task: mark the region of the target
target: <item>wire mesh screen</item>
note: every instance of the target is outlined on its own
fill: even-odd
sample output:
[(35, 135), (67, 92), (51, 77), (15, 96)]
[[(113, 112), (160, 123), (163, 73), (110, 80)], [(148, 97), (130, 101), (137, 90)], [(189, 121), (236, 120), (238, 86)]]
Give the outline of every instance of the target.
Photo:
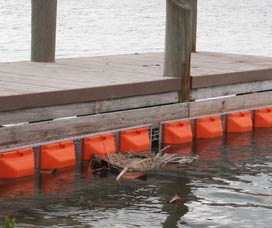
[(152, 142), (159, 141), (160, 134), (159, 129), (160, 128), (154, 128), (156, 129), (152, 129), (152, 135), (151, 140)]
[(33, 147), (34, 157), (34, 165), (35, 171), (39, 171), (40, 169), (40, 148), (39, 146), (35, 146)]
[(114, 135), (114, 139), (116, 150), (117, 151), (119, 151), (120, 139), (120, 132), (118, 131), (113, 133)]
[(74, 145), (75, 152), (76, 162), (76, 166), (79, 167), (80, 167), (82, 160), (82, 153), (83, 139), (77, 139), (73, 141)]

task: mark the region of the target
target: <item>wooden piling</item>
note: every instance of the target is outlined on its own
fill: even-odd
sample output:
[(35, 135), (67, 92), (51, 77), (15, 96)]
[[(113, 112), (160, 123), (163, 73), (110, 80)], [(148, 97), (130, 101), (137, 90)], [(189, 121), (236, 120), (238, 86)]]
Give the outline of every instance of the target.
[(36, 62), (55, 62), (55, 54), (56, 32), (56, 28), (57, 6), (57, 0), (32, 0), (32, 30), (31, 53), (31, 61)]
[(192, 0), (192, 52), (196, 52), (196, 48), (197, 36), (197, 7), (198, 1), (196, 0)]
[(190, 100), (190, 64), (192, 44), (192, 17), (191, 0), (167, 0), (166, 9), (166, 34), (165, 49), (164, 72), (164, 76), (175, 77), (181, 78), (181, 84), (180, 101), (182, 102)]

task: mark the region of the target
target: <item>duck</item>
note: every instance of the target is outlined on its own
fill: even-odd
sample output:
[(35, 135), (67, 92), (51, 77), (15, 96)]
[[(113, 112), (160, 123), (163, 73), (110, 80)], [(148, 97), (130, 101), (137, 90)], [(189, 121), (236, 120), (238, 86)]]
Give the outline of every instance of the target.
[(171, 200), (167, 201), (167, 203), (171, 204), (175, 204), (181, 201), (182, 199), (181, 195), (179, 194), (181, 193), (176, 193)]
[(90, 158), (90, 164), (89, 162), (90, 169), (95, 176), (106, 177), (108, 172), (108, 163), (102, 159), (98, 156), (94, 154), (92, 154)]

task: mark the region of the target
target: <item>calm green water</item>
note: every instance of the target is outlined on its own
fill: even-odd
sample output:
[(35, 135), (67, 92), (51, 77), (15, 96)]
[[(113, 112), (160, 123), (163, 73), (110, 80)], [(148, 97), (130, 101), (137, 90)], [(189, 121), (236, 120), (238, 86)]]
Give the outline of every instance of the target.
[[(16, 218), (19, 227), (154, 227), (253, 227), (272, 227), (272, 129), (267, 130), (259, 130), (253, 133), (228, 135), (223, 139), (205, 140), (199, 141), (192, 146), (192, 154), (196, 154), (200, 157), (191, 164), (179, 166), (170, 165), (158, 172), (149, 174), (146, 181), (134, 180), (122, 180), (121, 185), (116, 184), (114, 175), (104, 178), (95, 177), (85, 169), (76, 172), (72, 171), (57, 174), (55, 177), (50, 175), (43, 175), (38, 183), (31, 180), (19, 182), (14, 186), (2, 184), (0, 190), (1, 215), (9, 215)], [(166, 203), (176, 192), (180, 192), (184, 201), (176, 205)], [(191, 152), (191, 144), (173, 149), (178, 153), (187, 154)]]

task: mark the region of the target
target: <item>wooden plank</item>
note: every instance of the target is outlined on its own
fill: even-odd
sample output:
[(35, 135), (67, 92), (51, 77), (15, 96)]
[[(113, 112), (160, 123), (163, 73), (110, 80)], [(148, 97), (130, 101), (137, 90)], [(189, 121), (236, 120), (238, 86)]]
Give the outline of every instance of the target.
[(58, 118), (69, 117), (79, 115), (87, 115), (94, 114), (95, 110), (96, 102), (91, 102), (89, 103), (84, 103), (67, 105), (55, 106), (37, 108), (21, 110), (4, 112), (0, 112), (0, 125), (15, 124), (27, 122), (34, 122), (41, 121), (50, 120)]
[(23, 109), (40, 107), (61, 105), (77, 103), (90, 102), (100, 100), (113, 99), (127, 97), (147, 95), (155, 94), (160, 93), (165, 93), (174, 91), (178, 91), (178, 79), (165, 79), (161, 80), (155, 80), (148, 82), (131, 83), (127, 84), (115, 85), (104, 86), (89, 88), (85, 88), (65, 90), (54, 91), (48, 92), (44, 92), (29, 94), (16, 95), (12, 96), (0, 96), (0, 111), (9, 111)]
[[(65, 85), (66, 83), (65, 88), (69, 89), (78, 86), (85, 87), (89, 86), (90, 87), (117, 84), (129, 83), (145, 81), (156, 80), (161, 80), (163, 79), (160, 67), (154, 66), (148, 67), (139, 66), (133, 70), (124, 70), (123, 72), (121, 67), (117, 68), (110, 66), (107, 68), (96, 65), (91, 68), (89, 67), (69, 67), (57, 65), (51, 68), (52, 64), (45, 67), (38, 67), (35, 65), (28, 65), (28, 67), (22, 66), (19, 64), (13, 64), (14, 68), (0, 69), (1, 76), (7, 78), (8, 74), (13, 74), (18, 75), (18, 78), (22, 77), (26, 80), (31, 80), (39, 84), (39, 86), (42, 82), (46, 82), (54, 83), (56, 87), (60, 85), (62, 81)], [(147, 70), (141, 70), (145, 68)]]
[(189, 106), (189, 116), (192, 117), (203, 116), (207, 115), (223, 113), (227, 112), (231, 112), (239, 110), (244, 110), (251, 109), (259, 107), (272, 105), (272, 91), (267, 92), (249, 94), (225, 98), (221, 98), (201, 101), (191, 102)]
[(271, 90), (272, 88), (272, 80), (268, 80), (266, 81), (262, 81), (245, 83), (230, 85), (211, 87), (195, 89), (191, 90), (191, 100), (201, 99), (208, 98), (224, 96), (230, 95), (241, 94), (258, 92)]
[(141, 75), (144, 74), (157, 75), (155, 76), (162, 75), (162, 69), (163, 63), (158, 62), (149, 60), (150, 61), (134, 62), (129, 61), (125, 58), (123, 62), (115, 62), (117, 63), (110, 61), (111, 62), (90, 61), (86, 61), (74, 62), (68, 61), (66, 62), (62, 60), (57, 62), (58, 65), (61, 65), (66, 66), (75, 70), (76, 69), (83, 69), (87, 70), (91, 72), (104, 71), (102, 72), (108, 71), (117, 72), (121, 72), (137, 74)]
[(231, 73), (214, 74), (202, 76), (193, 76), (191, 80), (192, 80), (192, 86), (191, 86), (193, 89), (198, 88), (211, 87), (215, 86), (228, 85), (233, 84), (250, 82), (268, 80), (272, 80), (272, 68), (270, 69), (258, 70), (250, 71), (246, 71)]
[[(21, 73), (12, 73), (0, 72), (0, 75), (1, 81), (7, 85), (12, 85), (13, 82), (17, 82), (17, 84), (27, 85), (31, 85), (32, 87), (36, 86), (44, 88), (43, 91), (47, 91), (47, 88), (52, 88), (56, 90), (61, 89), (65, 89), (79, 86), (82, 87), (86, 87), (86, 79), (85, 81), (77, 80), (72, 80), (65, 78), (58, 77), (58, 75), (55, 75), (55, 77), (56, 78), (44, 76), (46, 77), (42, 77), (39, 75), (25, 75)], [(32, 91), (36, 91), (34, 87)]]
[(96, 113), (101, 113), (117, 111), (122, 110), (138, 108), (155, 106), (160, 105), (166, 104), (177, 103), (178, 101), (178, 92), (171, 92), (167, 93), (151, 95), (139, 96), (127, 98), (123, 98), (111, 100), (97, 101), (96, 104)]
[[(257, 56), (248, 55), (234, 54), (225, 53), (209, 52), (198, 52), (192, 54), (192, 65), (196, 64), (195, 66), (197, 67), (197, 64), (206, 63), (207, 64), (213, 63), (214, 64), (210, 66), (210, 70), (211, 69), (223, 66), (230, 68), (234, 67), (235, 70), (237, 66), (243, 67), (245, 71), (246, 70), (260, 69), (271, 68), (272, 64), (271, 61), (271, 57)], [(205, 75), (209, 70), (209, 68), (205, 68), (202, 70), (205, 70)], [(201, 67), (201, 65), (198, 66)]]
[[(120, 63), (124, 62), (126, 64), (133, 65), (133, 63), (142, 64), (147, 63), (145, 62), (152, 63), (156, 62), (161, 63), (163, 63), (164, 59), (163, 58), (163, 53), (153, 52), (149, 52), (151, 53), (141, 53), (127, 54), (115, 55), (114, 57), (112, 56), (105, 56), (93, 57), (95, 62), (99, 62), (116, 63)], [(85, 58), (88, 62), (89, 57), (85, 57), (84, 60)]]
[(171, 119), (183, 118), (188, 117), (188, 104), (184, 103), (177, 103), (177, 104), (158, 106), (154, 107), (130, 110), (109, 113), (86, 116), (70, 119), (28, 124), (23, 126), (18, 126), (4, 127), (0, 128), (0, 150), (2, 150), (19, 146), (24, 146), (35, 143), (42, 143), (54, 140), (60, 140), (66, 138), (87, 134), (117, 129), (145, 124), (152, 124), (153, 127), (158, 127), (160, 121), (163, 121)]
[(169, 93), (140, 96), (125, 98), (115, 99), (111, 100), (97, 101), (86, 103), (45, 107), (4, 112), (0, 112), (0, 125), (13, 124), (28, 122), (34, 122), (54, 119), (75, 116), (86, 115), (90, 115), (96, 113), (102, 113), (130, 109), (147, 107), (166, 104), (176, 103), (178, 100), (178, 92), (171, 92)]
[(191, 72), (192, 88), (198, 88), (214, 86), (226, 85), (230, 84), (251, 82), (255, 81), (272, 80), (272, 57), (250, 56), (246, 55), (226, 54), (217, 53), (201, 52), (192, 54), (192, 64)]

